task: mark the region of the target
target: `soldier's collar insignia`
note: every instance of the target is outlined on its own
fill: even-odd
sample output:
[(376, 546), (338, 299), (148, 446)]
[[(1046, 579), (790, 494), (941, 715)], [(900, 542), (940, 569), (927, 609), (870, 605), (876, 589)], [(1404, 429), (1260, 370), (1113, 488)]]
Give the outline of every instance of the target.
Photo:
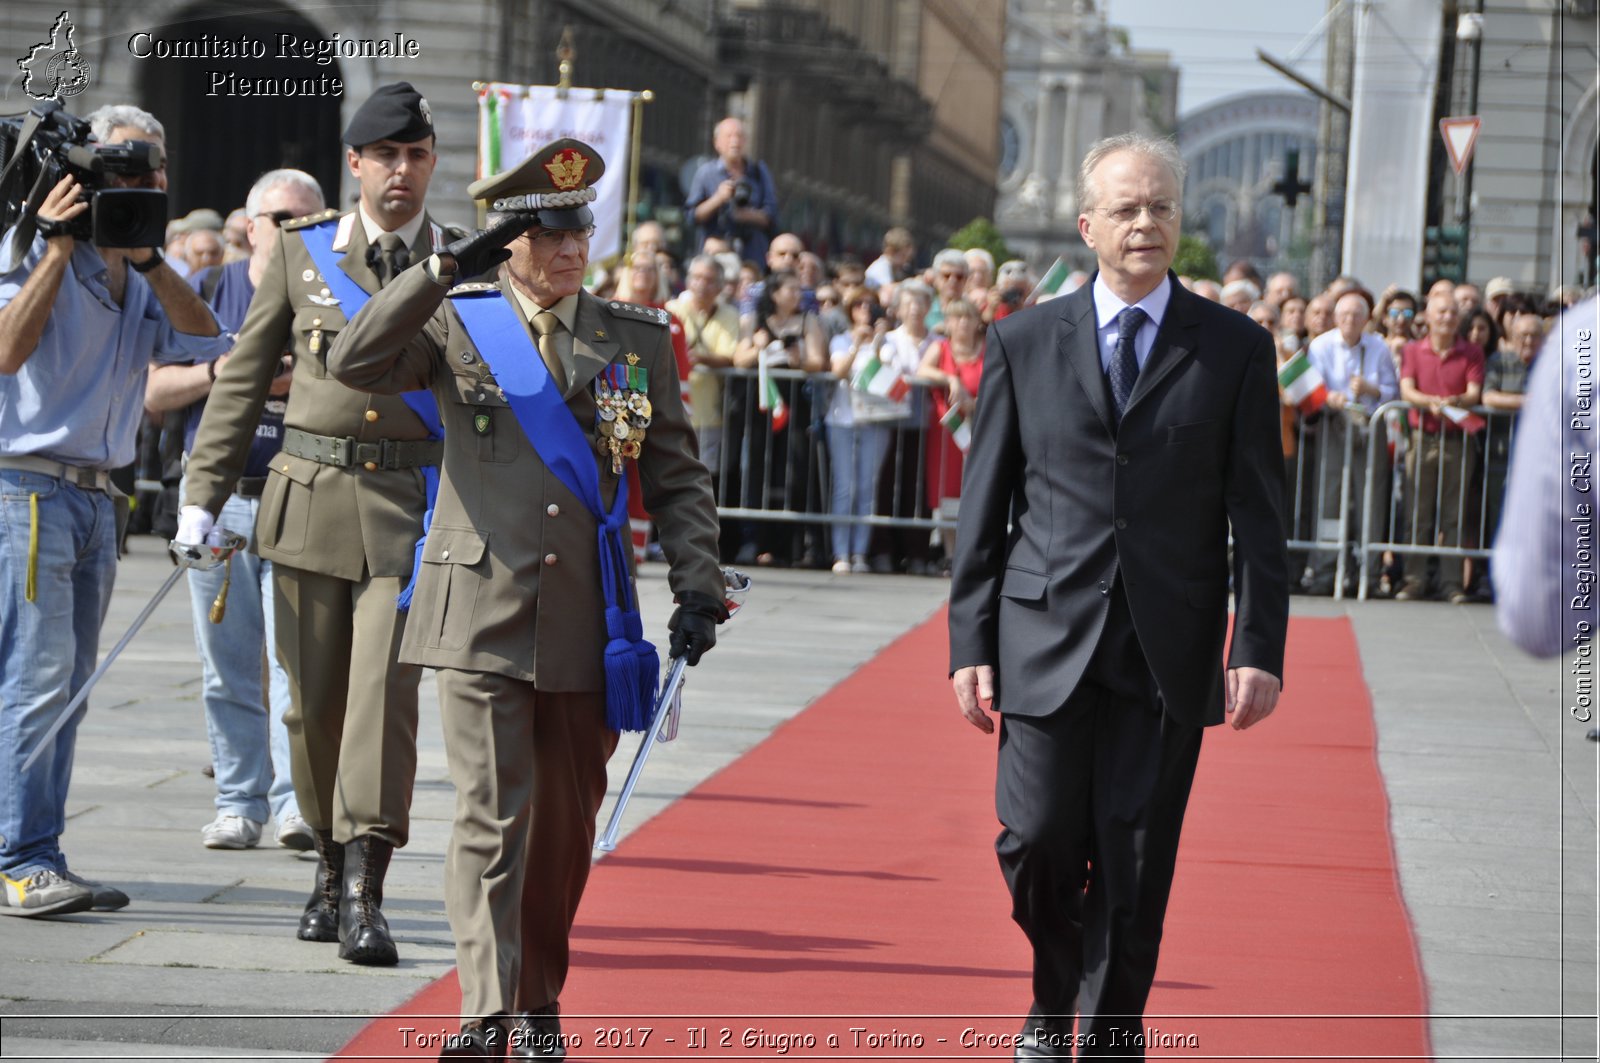
[(604, 340), (606, 337), (606, 331), (599, 329), (594, 330), (594, 339)]
[(590, 163), (590, 159), (574, 148), (566, 148), (556, 154), (543, 165), (558, 191), (567, 191), (580, 187), (583, 183), (584, 173)]

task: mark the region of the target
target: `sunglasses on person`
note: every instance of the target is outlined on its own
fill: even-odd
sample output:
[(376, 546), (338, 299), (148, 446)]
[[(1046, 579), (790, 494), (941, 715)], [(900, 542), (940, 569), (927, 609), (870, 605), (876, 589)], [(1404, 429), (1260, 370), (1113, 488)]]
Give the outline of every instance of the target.
[(1392, 319), (1402, 319), (1409, 320), (1415, 317), (1415, 308), (1405, 308), (1391, 307), (1388, 311), (1388, 316)]

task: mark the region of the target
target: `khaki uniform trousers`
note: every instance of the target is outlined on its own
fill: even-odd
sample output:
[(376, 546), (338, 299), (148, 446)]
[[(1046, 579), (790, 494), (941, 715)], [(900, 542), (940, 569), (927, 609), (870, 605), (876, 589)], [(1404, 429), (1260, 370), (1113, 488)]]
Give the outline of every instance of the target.
[(541, 693), (534, 684), (498, 674), (442, 669), (436, 671), (448, 765), (458, 796), (446, 867), (445, 902), (456, 949), (464, 1021), (533, 1010), (558, 1000), (569, 970), (569, 936), (590, 870), (597, 815), (607, 789), (606, 765), (619, 739), (606, 725), (604, 693)]
[(406, 619), (395, 603), (407, 580), (397, 577), (370, 577), (353, 581), (296, 569), (280, 562), (273, 564), (277, 652), (290, 680), (291, 706), (284, 718), (290, 742), (293, 777), (301, 813), (313, 829), (330, 829), (341, 844), (363, 835), (373, 835), (401, 848), (406, 844), (417, 757), (418, 687), (422, 669), (396, 660)]

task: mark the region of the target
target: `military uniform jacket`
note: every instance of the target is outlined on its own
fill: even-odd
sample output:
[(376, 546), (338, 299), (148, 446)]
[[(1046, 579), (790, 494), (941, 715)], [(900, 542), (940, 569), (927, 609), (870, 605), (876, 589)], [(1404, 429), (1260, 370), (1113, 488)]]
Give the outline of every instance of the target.
[[(399, 659), (421, 665), (498, 673), (536, 683), (540, 690), (574, 692), (604, 690), (603, 655), (606, 640), (595, 520), (577, 497), (546, 467), (508, 405), (451, 303), (484, 295), (459, 290), (444, 306), (445, 290), (418, 265), (397, 278), (343, 330), (329, 360), (330, 371), (351, 387), (388, 394), (430, 386), (438, 398), (446, 440), (439, 495)], [(724, 588), (716, 553), (718, 527), (709, 474), (697, 458), (696, 444), (681, 399), (668, 328), (660, 311), (598, 300), (582, 292), (574, 318), (573, 357), (576, 371), (563, 396), (586, 436), (595, 439), (594, 377), (609, 364), (635, 354), (647, 374), (652, 418), (638, 461), (644, 501), (659, 529), (674, 594), (692, 590), (721, 600)], [(618, 483), (610, 458), (594, 450), (604, 501), (613, 503)], [(539, 357), (531, 336), (525, 351), (491, 353), (491, 358)], [(500, 281), (501, 294), (528, 328), (507, 280)], [(662, 633), (647, 622), (646, 637)]]
[[(347, 311), (331, 296), (298, 230), (338, 217), (347, 239), (333, 243), (342, 268), (361, 289), (377, 293), (380, 280), (366, 263), (367, 241), (358, 215), (330, 210), (285, 224), (227, 363), (219, 372), (207, 402), (187, 468), (185, 502), (218, 514), (241, 476), (259, 411), (284, 351), (295, 355), (285, 426), (314, 434), (363, 441), (428, 439), (427, 428), (398, 395), (373, 396), (351, 390), (329, 375), (326, 360), (334, 339), (347, 325)], [(418, 469), (341, 468), (281, 453), (273, 461), (261, 500), (255, 538), (261, 555), (271, 561), (338, 578), (410, 576), (425, 507), (423, 476)], [(414, 261), (428, 257), (440, 229), (427, 217), (411, 250)]]

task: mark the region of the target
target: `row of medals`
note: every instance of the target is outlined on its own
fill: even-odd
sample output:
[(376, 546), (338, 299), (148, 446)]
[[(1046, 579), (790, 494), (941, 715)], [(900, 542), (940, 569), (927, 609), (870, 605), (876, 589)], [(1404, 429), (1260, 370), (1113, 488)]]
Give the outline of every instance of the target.
[(624, 459), (635, 459), (639, 457), (646, 431), (651, 423), (652, 406), (646, 394), (634, 389), (614, 387), (604, 379), (596, 379), (596, 401), (599, 420), (597, 446), (601, 453), (610, 455), (614, 474), (621, 474)]

